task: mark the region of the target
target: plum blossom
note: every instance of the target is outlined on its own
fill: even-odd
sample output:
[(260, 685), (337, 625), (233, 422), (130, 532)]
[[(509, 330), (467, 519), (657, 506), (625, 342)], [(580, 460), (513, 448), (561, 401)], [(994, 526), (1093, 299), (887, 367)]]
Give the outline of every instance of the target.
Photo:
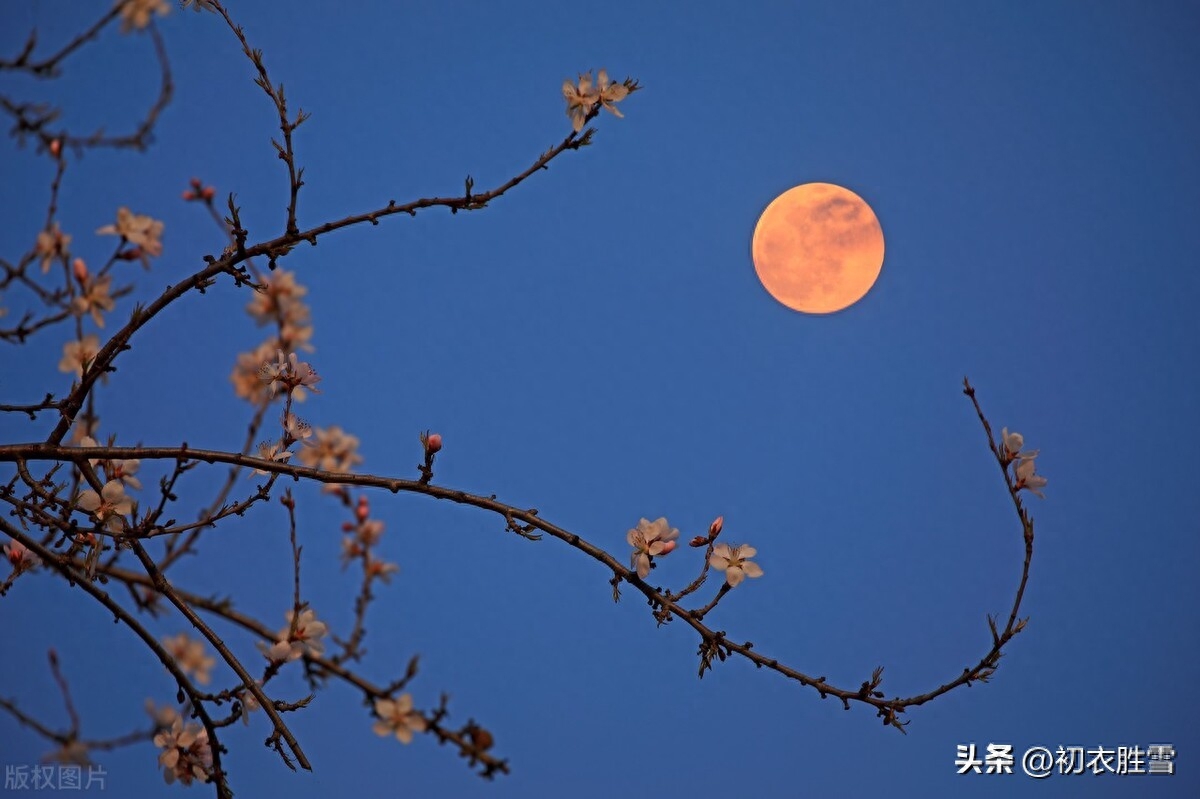
[(53, 222), (50, 227), (38, 234), (35, 246), (35, 254), (40, 257), (40, 264), (42, 273), (48, 273), (52, 263), (57, 258), (66, 259), (68, 255), (68, 250), (72, 237), (62, 232), (57, 222)]
[(140, 258), (144, 266), (149, 267), (147, 256), (159, 257), (163, 250), (161, 239), (164, 223), (149, 216), (133, 214), (128, 208), (123, 206), (118, 209), (118, 216), (116, 224), (100, 227), (96, 232), (102, 235), (118, 235), (137, 246), (136, 256)]
[[(258, 448), (258, 457), (264, 460), (282, 462), (286, 461), (291, 457), (293, 453), (287, 450), (282, 442), (261, 442)], [(252, 475), (265, 475), (270, 474), (266, 469), (255, 468)]]
[(174, 707), (170, 705), (157, 706), (153, 699), (147, 698), (144, 704), (144, 708), (154, 723), (157, 730), (164, 730), (170, 728), (180, 716), (179, 711)]
[(119, 534), (124, 528), (126, 523), (124, 517), (133, 511), (133, 502), (125, 493), (123, 483), (118, 480), (110, 480), (103, 487), (100, 494), (93, 490), (88, 490), (81, 493), (77, 501), (78, 508), (90, 514), (110, 532)]
[[(261, 706), (258, 700), (251, 690), (247, 689), (237, 693), (237, 697), (241, 703), (242, 707), (242, 716), (243, 722), (247, 727), (250, 722), (250, 713), (259, 710)], [(263, 682), (257, 679), (256, 684), (261, 687)]]
[(240, 353), (230, 379), (233, 384), (235, 393), (239, 398), (245, 399), (256, 405), (261, 404), (270, 398), (268, 387), (262, 380), (261, 373), (264, 362), (268, 361), (279, 347), (279, 343), (274, 340), (268, 340), (259, 345), (257, 349), (251, 352)]
[(386, 584), (390, 584), (391, 576), (399, 572), (399, 568), (398, 564), (381, 560), (368, 555), (364, 569), (365, 573), (370, 577), (379, 579)]
[(163, 750), (158, 759), (160, 765), (164, 767), (164, 779), (169, 785), (178, 780), (185, 785), (189, 785), (195, 780), (207, 782), (212, 763), (212, 754), (207, 732), (201, 725), (188, 723), (185, 728), (182, 718), (176, 717), (171, 726), (155, 735), (153, 740), (155, 745)]
[(764, 572), (760, 566), (749, 560), (756, 555), (757, 550), (749, 545), (731, 546), (723, 542), (714, 546), (712, 554), (709, 559), (709, 565), (715, 569), (725, 572), (726, 581), (730, 587), (736, 587), (747, 577), (756, 578), (762, 576)]
[(1007, 462), (1017, 458), (1024, 460), (1035, 458), (1038, 454), (1038, 450), (1023, 452), (1021, 451), (1024, 445), (1024, 440), (1022, 434), (1015, 432), (1009, 433), (1007, 428), (1003, 428), (1001, 437), (1002, 443), (1003, 454)]
[(294, 613), (291, 609), (285, 614), (289, 624), (278, 632), (276, 642), (269, 648), (264, 649), (268, 659), (274, 662), (283, 662), (292, 661), (306, 655), (319, 657), (324, 651), (324, 644), (320, 639), (327, 633), (327, 626), (316, 619), (314, 610), (304, 609), (296, 620), (294, 632), (292, 628)]
[[(140, 459), (124, 459), (104, 460), (94, 459), (89, 459), (89, 464), (93, 466), (100, 464), (109, 480), (119, 480), (127, 487), (137, 490), (142, 488), (141, 482), (135, 475), (140, 469)], [(90, 435), (83, 435), (77, 445), (84, 448), (94, 448), (99, 446), (98, 442)]]
[(114, 307), (114, 301), (110, 294), (111, 276), (105, 276), (88, 279), (83, 283), (83, 289), (81, 294), (72, 300), (71, 309), (74, 315), (80, 317), (90, 313), (97, 326), (103, 328), (104, 324), (103, 312), (111, 312)]
[(202, 641), (192, 639), (185, 633), (181, 633), (175, 636), (161, 639), (166, 650), (175, 660), (183, 671), (194, 675), (196, 681), (203, 685), (207, 685), (211, 680), (210, 672), (216, 660), (205, 653), (205, 648)]
[(404, 744), (411, 743), (413, 732), (423, 732), (427, 727), (426, 721), (412, 706), (412, 696), (406, 693), (394, 700), (378, 698), (375, 702), (375, 712), (379, 719), (373, 724), (373, 731), (380, 736), (393, 735)]
[(40, 563), (40, 558), (26, 547), (19, 541), (13, 540), (3, 546), (6, 558), (12, 566), (15, 573), (20, 573), (36, 568)]
[(268, 384), (269, 393), (272, 397), (279, 391), (293, 392), (297, 399), (303, 399), (303, 389), (307, 388), (315, 393), (320, 393), (314, 386), (321, 379), (309, 363), (300, 361), (295, 352), (285, 354), (282, 350), (276, 350), (276, 361), (268, 361), (262, 365), (260, 372), (261, 379)]
[(122, 18), (121, 33), (127, 33), (132, 30), (142, 30), (150, 23), (152, 14), (157, 13), (160, 17), (168, 14), (170, 9), (165, 0), (126, 0), (119, 11)]
[(562, 83), (562, 92), (567, 104), (567, 115), (571, 118), (574, 131), (578, 132), (582, 129), (585, 119), (598, 99), (598, 95), (594, 90), (591, 72), (579, 76), (578, 83), (572, 82), (569, 78)]
[(349, 472), (355, 465), (362, 462), (362, 458), (357, 452), (360, 441), (357, 437), (344, 432), (340, 426), (335, 425), (328, 428), (314, 428), (314, 437), (305, 440), (305, 447), (299, 451), (298, 458), (303, 465), (325, 471)]
[(311, 426), (293, 413), (289, 412), (285, 415), (284, 424), (285, 435), (293, 441), (298, 441), (303, 442), (311, 436), (313, 432)]
[(307, 293), (307, 288), (296, 282), (294, 272), (279, 268), (275, 272), (264, 275), (261, 280), (261, 289), (256, 291), (247, 305), (246, 310), (260, 326), (269, 323), (274, 323), (290, 317), (301, 316), (305, 319), (309, 317), (309, 312), (302, 299)]
[(652, 567), (652, 557), (668, 555), (675, 547), (679, 533), (678, 529), (670, 527), (664, 516), (652, 522), (642, 517), (637, 527), (627, 532), (627, 543), (634, 548), (631, 558), (631, 568), (635, 569), (639, 577), (644, 579), (649, 573)]
[(98, 353), (100, 348), (98, 336), (89, 333), (80, 340), (69, 341), (64, 344), (63, 355), (58, 367), (60, 372), (66, 373), (75, 372), (76, 377), (82, 378), (84, 370), (84, 365), (90, 363)]
[(1047, 479), (1035, 473), (1035, 462), (1033, 456), (1021, 459), (1015, 470), (1016, 479), (1015, 490), (1026, 489), (1040, 498), (1045, 498), (1040, 489), (1046, 487)]
[(626, 98), (630, 92), (639, 87), (631, 81), (620, 83), (611, 83), (606, 70), (600, 69), (595, 83), (590, 72), (579, 75), (578, 82), (573, 82), (568, 79), (563, 82), (562, 93), (567, 103), (566, 113), (571, 118), (574, 131), (578, 133), (597, 102), (604, 108), (618, 117), (624, 117), (614, 104)]
[(599, 69), (596, 88), (602, 107), (612, 113), (619, 118), (623, 118), (623, 114), (613, 105), (627, 97), (630, 90), (628, 86), (622, 83), (611, 83), (605, 69)]

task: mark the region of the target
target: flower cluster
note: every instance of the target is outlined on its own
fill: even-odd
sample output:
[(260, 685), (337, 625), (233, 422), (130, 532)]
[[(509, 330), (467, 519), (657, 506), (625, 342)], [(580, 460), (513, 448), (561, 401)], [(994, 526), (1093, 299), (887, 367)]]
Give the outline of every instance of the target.
[(1040, 450), (1023, 451), (1024, 441), (1022, 434), (1016, 432), (1010, 433), (1003, 427), (1001, 437), (1001, 456), (1003, 464), (1006, 467), (1015, 460), (1017, 464), (1014, 470), (1015, 481), (1014, 490), (1026, 489), (1040, 498), (1045, 498), (1041, 490), (1048, 482), (1046, 478), (1035, 473), (1035, 460)]
[(268, 384), (268, 389), (271, 396), (279, 392), (290, 393), (298, 399), (302, 399), (304, 389), (319, 393), (315, 386), (321, 379), (309, 363), (300, 361), (295, 352), (285, 354), (282, 350), (276, 350), (276, 360), (265, 362), (260, 369), (260, 378)]
[(82, 259), (75, 259), (73, 266), (81, 287), (80, 294), (73, 298), (71, 305), (71, 312), (78, 317), (90, 314), (97, 326), (103, 328), (105, 324), (102, 313), (113, 311), (114, 301), (110, 294), (112, 277), (108, 275), (100, 276), (90, 276)]
[(562, 92), (567, 104), (566, 114), (571, 118), (574, 131), (579, 132), (597, 103), (618, 117), (624, 116), (614, 105), (627, 97), (629, 93), (637, 88), (636, 83), (629, 79), (622, 83), (611, 83), (605, 69), (600, 69), (595, 82), (590, 71), (579, 76), (578, 81), (564, 80), (562, 87)]
[(279, 269), (262, 277), (260, 287), (245, 309), (260, 326), (270, 323), (278, 324), (280, 331), (278, 348), (289, 351), (297, 349), (312, 351), (309, 341), (312, 337), (311, 310), (303, 298), (307, 293), (307, 288), (296, 282), (294, 273), (283, 269)]
[(362, 458), (357, 452), (360, 442), (358, 438), (343, 431), (340, 426), (334, 425), (328, 428), (314, 428), (312, 437), (305, 442), (307, 446), (297, 454), (302, 465), (326, 471), (347, 472), (352, 470), (355, 465), (362, 462)]
[(163, 646), (184, 672), (193, 675), (196, 681), (203, 685), (207, 685), (211, 680), (211, 670), (215, 662), (214, 658), (207, 655), (202, 641), (192, 639), (185, 633), (181, 633), (173, 637), (167, 637), (162, 639)]
[(118, 235), (134, 245), (133, 249), (122, 253), (120, 257), (127, 260), (140, 259), (144, 267), (149, 268), (148, 256), (159, 257), (163, 251), (161, 237), (164, 227), (164, 223), (149, 216), (133, 214), (127, 207), (119, 207), (116, 223), (99, 228), (96, 232), (102, 235)]
[(342, 527), (343, 534), (341, 558), (343, 569), (355, 560), (362, 560), (365, 573), (369, 579), (378, 579), (385, 583), (390, 583), (391, 576), (399, 572), (399, 565), (376, 558), (371, 551), (381, 540), (385, 527), (384, 522), (370, 517), (370, 507), (368, 498), (364, 495), (360, 495), (354, 514), (355, 522), (345, 522)]
[(204, 186), (201, 180), (193, 177), (190, 181), (190, 188), (184, 191), (181, 196), (184, 201), (199, 201), (210, 202), (215, 196), (215, 189), (211, 186)]
[(73, 237), (62, 232), (57, 221), (52, 223), (50, 227), (38, 234), (35, 246), (35, 255), (40, 258), (41, 273), (47, 273), (55, 260), (60, 260), (65, 264), (69, 258), (69, 245)]
[(291, 609), (285, 614), (289, 624), (278, 632), (276, 641), (270, 648), (263, 648), (267, 658), (274, 663), (290, 662), (304, 656), (321, 656), (324, 652), (324, 644), (321, 640), (327, 631), (327, 626), (317, 619), (313, 610), (305, 608), (297, 618)]
[(373, 726), (373, 731), (380, 736), (393, 735), (404, 744), (411, 743), (413, 732), (423, 732), (427, 727), (427, 722), (412, 706), (412, 696), (406, 693), (394, 700), (388, 699), (376, 699), (374, 708), (378, 719)]
[(665, 556), (675, 549), (679, 533), (678, 529), (670, 527), (665, 517), (661, 517), (652, 523), (643, 517), (637, 527), (627, 532), (627, 543), (634, 548), (631, 558), (631, 566), (643, 580), (654, 566), (653, 561), (654, 556)]
[(189, 724), (185, 727), (181, 718), (176, 716), (171, 726), (155, 735), (154, 744), (163, 750), (158, 757), (159, 763), (164, 769), (164, 779), (169, 785), (178, 780), (185, 785), (189, 785), (194, 781), (207, 782), (212, 764), (212, 752), (209, 742), (207, 730), (198, 724)]

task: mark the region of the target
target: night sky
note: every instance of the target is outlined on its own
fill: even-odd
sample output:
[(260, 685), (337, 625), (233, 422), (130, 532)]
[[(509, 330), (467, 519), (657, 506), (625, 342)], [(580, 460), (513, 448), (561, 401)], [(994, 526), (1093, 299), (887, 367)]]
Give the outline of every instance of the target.
[[(765, 575), (735, 588), (706, 621), (803, 672), (854, 688), (882, 664), (887, 696), (923, 694), (975, 664), (991, 644), (985, 615), (1009, 613), (1024, 554), (1021, 527), (961, 381), (968, 375), (993, 426), (1022, 432), (1049, 484), (1025, 502), (1037, 523), (1033, 567), (1021, 614), (1031, 617), (991, 679), (909, 711), (908, 735), (736, 657), (698, 680), (697, 636), (678, 621), (658, 628), (644, 599), (628, 586), (615, 606), (604, 567), (553, 538), (533, 544), (505, 531), (502, 517), (412, 494), (371, 491), (372, 509), (387, 525), (380, 553), (401, 568), (369, 613), (364, 672), (384, 683), (419, 653), (422, 672), (409, 688), (419, 709), (450, 695), (451, 724), (474, 718), (491, 730), (513, 773), (488, 784), (427, 735), (407, 746), (374, 735), (361, 695), (336, 683), (290, 720), (316, 771), (292, 774), (262, 742), (270, 730), (261, 713), (227, 731), (227, 766), (237, 795), (522, 797), (896, 795), (1197, 796), (1200, 503), (1197, 480), (1200, 204), (1200, 15), (1192, 4), (918, 2), (607, 4), (230, 2), (230, 11), (308, 121), (296, 132), (301, 228), (413, 199), (495, 188), (570, 132), (560, 83), (592, 68), (645, 85), (595, 122), (595, 139), (476, 213), (425, 210), (335, 232), (280, 261), (309, 291), (320, 392), (296, 409), (312, 425), (339, 424), (361, 439), (362, 472), (416, 479), (422, 429), (443, 434), (434, 482), (525, 507), (627, 560), (626, 530), (664, 515), (685, 542), (724, 516), (723, 541), (753, 544)], [(150, 270), (119, 264), (138, 289), (118, 302), (103, 335), (225, 246), (203, 206), (179, 199), (193, 176), (236, 198), (252, 243), (282, 234), (288, 177), (270, 145), (279, 123), (237, 42), (217, 16), (176, 9), (161, 22), (176, 91), (148, 150), (71, 152), (56, 218), (88, 263), (104, 263), (116, 240), (93, 234), (123, 206), (165, 221), (164, 251)], [(240, 450), (253, 409), (230, 389), (232, 364), (267, 336), (244, 311), (252, 293), (224, 278), (205, 294), (190, 293), (139, 332), (96, 398), (102, 433), (121, 443)], [(0, 694), (56, 728), (69, 723), (45, 656), (55, 646), (90, 738), (147, 727), (143, 701), (170, 702), (176, 687), (161, 665), (93, 600), (43, 571), (22, 577), (0, 604)], [(879, 281), (860, 303), (830, 316), (801, 315), (772, 300), (755, 277), (749, 239), (766, 204), (791, 186), (818, 181), (846, 186), (876, 211), (888, 246)], [(51, 82), (0, 72), (0, 94), (61, 104), (67, 129), (126, 131), (155, 99), (159, 78), (150, 37), (109, 27)], [(171, 573), (182, 588), (227, 596), (275, 629), (293, 600), (286, 513), (275, 501), (208, 532), (200, 553)], [(1098, 748), (1173, 744), (1176, 775), (956, 775), (957, 744)], [(339, 567), (342, 509), (315, 486), (280, 481), (297, 494), (303, 596), (337, 634), (349, 628), (358, 576)], [(7, 137), (0, 149), (0, 258), (16, 262), (45, 224), (53, 160)], [(70, 388), (57, 366), (74, 323), (43, 329), (24, 346), (0, 343), (0, 403), (29, 403)], [(47, 53), (93, 22), (106, 4), (19, 0), (0, 9), (0, 56), (15, 56), (33, 25)], [(166, 790), (150, 743), (99, 755), (110, 795), (149, 796)], [(35, 764), (51, 747), (0, 712), (0, 765)], [(192, 519), (227, 472), (216, 466), (187, 476), (175, 514)], [(680, 545), (649, 578), (675, 590), (697, 575), (701, 552)], [(0, 415), (0, 442), (43, 441), (56, 419)], [(257, 667), (262, 661), (249, 637), (218, 624), (229, 645)], [(295, 668), (269, 685), (284, 699), (307, 694)], [(0, 299), (12, 323), (31, 298), (15, 288)], [(145, 622), (157, 636), (188, 630), (171, 614)], [(166, 467), (143, 462), (144, 502)], [(231, 671), (216, 669), (213, 688), (234, 685)]]

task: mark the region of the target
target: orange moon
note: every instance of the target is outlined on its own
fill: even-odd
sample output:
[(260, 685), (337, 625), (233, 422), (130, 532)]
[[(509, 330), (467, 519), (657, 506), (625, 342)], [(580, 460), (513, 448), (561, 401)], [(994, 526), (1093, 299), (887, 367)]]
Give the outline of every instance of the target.
[(765, 289), (779, 302), (792, 309), (811, 314), (828, 314), (847, 308), (866, 295), (878, 278), (884, 258), (884, 238), (878, 219), (866, 202), (848, 189), (828, 183), (807, 183), (786, 191), (769, 204), (757, 222), (752, 241), (752, 257), (756, 272)]

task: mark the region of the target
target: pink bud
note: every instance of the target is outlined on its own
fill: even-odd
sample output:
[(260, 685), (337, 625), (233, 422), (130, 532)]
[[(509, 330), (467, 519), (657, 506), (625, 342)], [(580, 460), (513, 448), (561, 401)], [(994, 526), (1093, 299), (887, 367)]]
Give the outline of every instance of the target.
[(62, 145), (61, 139), (55, 138), (49, 143), (49, 151), (53, 157), (58, 158), (61, 153)]
[(427, 436), (425, 442), (425, 447), (426, 453), (431, 455), (438, 452), (442, 447), (442, 434), (434, 433)]
[(88, 277), (88, 270), (84, 261), (82, 258), (75, 258), (72, 264), (72, 270), (75, 277), (82, 286), (85, 283)]
[(213, 199), (215, 195), (215, 190), (212, 186), (208, 186), (201, 190), (200, 195), (204, 200), (208, 201)]
[(355, 512), (355, 516), (358, 521), (361, 522), (365, 521), (369, 516), (369, 501), (365, 495), (360, 495)]
[(202, 187), (202, 181), (196, 177), (192, 177), (190, 180), (190, 185), (194, 188), (198, 190)]
[(707, 538), (703, 536), (696, 536), (688, 543), (692, 547), (701, 547), (705, 546), (708, 542)]
[(723, 516), (719, 516), (710, 524), (709, 534), (710, 538), (714, 538), (719, 535), (723, 528)]
[(186, 190), (181, 193), (182, 200), (187, 201), (192, 201), (196, 199), (196, 195), (190, 190)]

